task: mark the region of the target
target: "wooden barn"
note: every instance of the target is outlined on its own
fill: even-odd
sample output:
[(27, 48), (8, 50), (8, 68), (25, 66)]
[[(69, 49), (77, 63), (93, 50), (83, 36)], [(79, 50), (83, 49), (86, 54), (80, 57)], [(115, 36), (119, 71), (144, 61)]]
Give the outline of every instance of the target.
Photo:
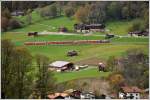
[(72, 62), (62, 61), (56, 61), (50, 64), (49, 65), (50, 69), (52, 70), (56, 70), (58, 72), (70, 70), (73, 70), (74, 68), (74, 64)]
[(77, 32), (84, 32), (82, 31), (87, 32), (93, 31), (91, 32), (97, 32), (104, 31), (105, 25), (103, 24), (74, 24), (74, 30)]
[(129, 32), (128, 34), (131, 36), (136, 36), (134, 35), (139, 36), (149, 36), (149, 31), (147, 30), (143, 31), (137, 31)]

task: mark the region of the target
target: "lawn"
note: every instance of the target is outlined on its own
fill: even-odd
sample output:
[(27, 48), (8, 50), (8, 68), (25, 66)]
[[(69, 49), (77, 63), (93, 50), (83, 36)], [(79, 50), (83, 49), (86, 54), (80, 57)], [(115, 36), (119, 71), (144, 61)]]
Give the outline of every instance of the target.
[(99, 72), (97, 68), (88, 68), (90, 69), (80, 70), (81, 71), (68, 72), (62, 73), (64, 72), (60, 73), (56, 72), (54, 77), (57, 79), (57, 83), (60, 83), (65, 82), (71, 80), (82, 78), (86, 78), (97, 77), (106, 77), (111, 73), (109, 72)]

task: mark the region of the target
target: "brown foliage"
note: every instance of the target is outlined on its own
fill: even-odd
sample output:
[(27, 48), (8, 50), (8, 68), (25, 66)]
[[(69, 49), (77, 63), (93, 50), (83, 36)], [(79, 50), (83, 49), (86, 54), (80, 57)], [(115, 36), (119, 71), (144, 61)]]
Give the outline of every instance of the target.
[(88, 15), (90, 11), (90, 6), (88, 5), (84, 6), (86, 7), (81, 7), (77, 10), (75, 14), (75, 18), (77, 21), (78, 22), (86, 23), (88, 19)]
[(9, 20), (8, 18), (2, 16), (1, 19), (1, 25), (2, 31), (6, 31), (8, 26)]

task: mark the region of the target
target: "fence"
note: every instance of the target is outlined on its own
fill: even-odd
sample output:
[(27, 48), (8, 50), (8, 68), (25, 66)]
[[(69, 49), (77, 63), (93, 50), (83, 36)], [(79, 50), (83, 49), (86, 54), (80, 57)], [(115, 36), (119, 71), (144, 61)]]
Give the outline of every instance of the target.
[(74, 45), (87, 44), (99, 44), (106, 43), (110, 43), (110, 41), (108, 40), (78, 40), (74, 41), (53, 41), (39, 42), (24, 42), (24, 45)]

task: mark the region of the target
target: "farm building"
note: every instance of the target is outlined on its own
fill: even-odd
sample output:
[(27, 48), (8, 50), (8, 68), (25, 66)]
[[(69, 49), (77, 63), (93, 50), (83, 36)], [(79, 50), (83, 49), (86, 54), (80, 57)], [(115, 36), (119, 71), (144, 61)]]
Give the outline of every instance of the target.
[(78, 31), (83, 32), (83, 30), (86, 32), (92, 31), (95, 32), (104, 31), (105, 25), (103, 24), (74, 24), (74, 29), (76, 32), (80, 32)]
[(57, 93), (53, 94), (49, 94), (48, 97), (47, 95), (48, 99), (66, 99), (64, 98), (68, 96), (68, 94), (66, 93)]
[(140, 99), (140, 95), (143, 91), (144, 90), (137, 88), (139, 87), (133, 86), (134, 87), (123, 86), (125, 87), (121, 87), (119, 94), (119, 98), (122, 99)]
[(106, 67), (105, 64), (101, 63), (99, 63), (98, 67), (99, 71), (105, 71)]
[(136, 36), (134, 35), (139, 36), (149, 36), (149, 30), (144, 30), (146, 31), (139, 31), (129, 32), (128, 34), (131, 36)]
[(55, 70), (58, 72), (69, 70), (73, 70), (74, 68), (74, 64), (72, 62), (62, 61), (56, 61), (54, 62), (50, 64), (49, 63), (50, 69)]

